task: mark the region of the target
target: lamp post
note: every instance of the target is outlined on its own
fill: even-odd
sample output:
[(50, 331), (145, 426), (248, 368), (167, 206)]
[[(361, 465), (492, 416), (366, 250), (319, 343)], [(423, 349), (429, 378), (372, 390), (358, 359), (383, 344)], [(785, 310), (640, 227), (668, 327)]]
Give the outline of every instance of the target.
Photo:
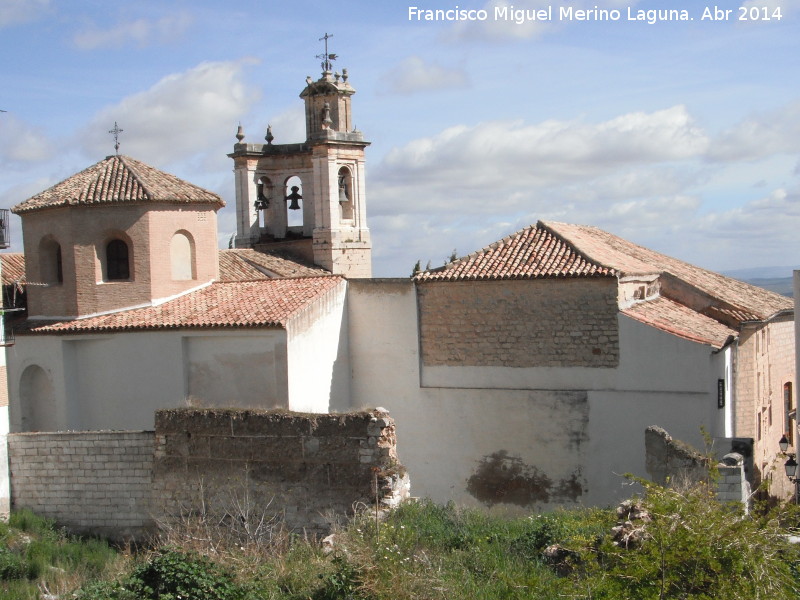
[(779, 446), (782, 453), (789, 457), (784, 466), (786, 475), (794, 485), (794, 496), (795, 504), (798, 504), (798, 482), (800, 482), (800, 469), (798, 463), (795, 458), (795, 453), (788, 453), (786, 452), (789, 446), (789, 442), (785, 434), (784, 434), (779, 441)]

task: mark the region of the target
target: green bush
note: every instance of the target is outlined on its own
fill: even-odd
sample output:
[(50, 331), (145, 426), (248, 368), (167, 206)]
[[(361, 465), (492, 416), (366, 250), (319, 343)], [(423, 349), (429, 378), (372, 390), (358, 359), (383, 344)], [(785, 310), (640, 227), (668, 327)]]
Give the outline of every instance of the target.
[(164, 549), (157, 553), (148, 561), (134, 570), (129, 580), (123, 586), (132, 592), (136, 598), (143, 600), (241, 600), (245, 597), (243, 588), (235, 583), (232, 576), (220, 566), (216, 565), (206, 558), (174, 549)]
[(795, 598), (800, 594), (800, 586), (791, 569), (798, 559), (798, 549), (787, 544), (776, 518), (761, 519), (745, 516), (739, 506), (719, 503), (712, 489), (702, 484), (683, 490), (664, 488), (642, 480), (645, 491), (642, 502), (651, 519), (643, 523), (644, 533), (641, 543), (631, 550), (617, 547), (608, 536), (597, 548), (589, 548), (584, 562), (595, 565), (593, 571), (582, 583), (594, 588), (593, 598), (615, 598), (627, 597), (645, 600), (669, 598), (694, 599)]

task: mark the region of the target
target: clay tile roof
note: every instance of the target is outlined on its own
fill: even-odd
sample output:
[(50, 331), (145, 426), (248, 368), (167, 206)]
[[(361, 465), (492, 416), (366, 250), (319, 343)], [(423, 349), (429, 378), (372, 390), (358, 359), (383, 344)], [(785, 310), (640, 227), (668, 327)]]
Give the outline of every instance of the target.
[(224, 206), (224, 202), (218, 195), (129, 157), (118, 155), (109, 157), (30, 198), (12, 208), (12, 212), (19, 214), (42, 209), (71, 205), (103, 205), (112, 203), (151, 202), (209, 204)]
[(343, 279), (335, 276), (285, 279), (270, 279), (255, 281), (219, 282), (158, 305), (69, 321), (56, 322), (28, 321), (19, 333), (73, 333), (190, 328), (254, 328), (285, 327), (289, 319), (303, 309), (311, 302), (340, 285)]
[(290, 257), (281, 255), (276, 252), (264, 252), (251, 249), (230, 249), (219, 251), (220, 281), (236, 281), (288, 277), (314, 277), (330, 275), (328, 271), (302, 262)]
[(419, 281), (452, 281), (473, 280), (528, 279), (552, 277), (570, 277), (615, 276), (615, 270), (590, 259), (548, 230), (538, 224), (524, 229), (476, 252), (440, 268), (421, 272), (414, 277)]
[(664, 297), (639, 303), (621, 311), (625, 315), (646, 324), (691, 341), (708, 344), (715, 348), (722, 348), (729, 339), (738, 335), (737, 331), (709, 317), (703, 315), (685, 306)]
[(542, 225), (572, 245), (580, 252), (595, 261), (617, 270), (623, 275), (650, 273), (668, 273), (729, 306), (715, 308), (718, 312), (727, 314), (738, 320), (765, 320), (779, 312), (793, 309), (793, 300), (787, 297), (704, 269), (640, 246), (594, 227), (543, 221)]
[(2, 253), (0, 256), (0, 269), (2, 273), (2, 285), (10, 285), (16, 283), (25, 283), (25, 261), (23, 253)]

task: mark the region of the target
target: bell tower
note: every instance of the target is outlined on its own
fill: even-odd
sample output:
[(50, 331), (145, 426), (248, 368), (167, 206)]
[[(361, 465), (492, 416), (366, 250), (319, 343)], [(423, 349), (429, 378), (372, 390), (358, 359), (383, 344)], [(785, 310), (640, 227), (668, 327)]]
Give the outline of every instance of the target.
[(325, 40), (325, 53), (320, 55), (322, 74), (317, 81), (308, 76), (300, 96), (305, 102), (306, 142), (290, 144), (275, 144), (272, 129), (268, 127), (264, 144), (244, 144), (244, 134), (240, 125), (232, 155), (236, 182), (237, 224), (236, 246), (267, 250), (278, 249), (307, 260), (334, 273), (349, 277), (371, 277), (371, 242), (366, 220), (365, 167), (365, 149), (369, 144), (352, 125), (351, 99), (356, 90), (349, 83), (347, 70), (333, 72), (332, 62), (338, 57), (328, 51), (328, 41), (332, 36), (327, 34), (319, 40)]

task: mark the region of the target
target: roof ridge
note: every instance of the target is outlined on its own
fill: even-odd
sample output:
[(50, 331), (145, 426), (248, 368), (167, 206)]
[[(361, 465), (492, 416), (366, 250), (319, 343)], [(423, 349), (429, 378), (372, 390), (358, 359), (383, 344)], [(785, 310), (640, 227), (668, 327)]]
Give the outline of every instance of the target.
[(151, 200), (155, 197), (143, 180), (142, 175), (136, 170), (142, 163), (126, 155), (116, 155), (120, 162), (130, 174), (135, 183), (141, 187), (147, 201)]
[(596, 259), (586, 252), (580, 249), (573, 243), (556, 231), (550, 224), (558, 224), (569, 225), (571, 224), (552, 221), (548, 221), (538, 220), (537, 227), (539, 225), (564, 244), (573, 252), (587, 262), (595, 266), (608, 269), (614, 274), (619, 274), (620, 270), (615, 267), (600, 260)]

